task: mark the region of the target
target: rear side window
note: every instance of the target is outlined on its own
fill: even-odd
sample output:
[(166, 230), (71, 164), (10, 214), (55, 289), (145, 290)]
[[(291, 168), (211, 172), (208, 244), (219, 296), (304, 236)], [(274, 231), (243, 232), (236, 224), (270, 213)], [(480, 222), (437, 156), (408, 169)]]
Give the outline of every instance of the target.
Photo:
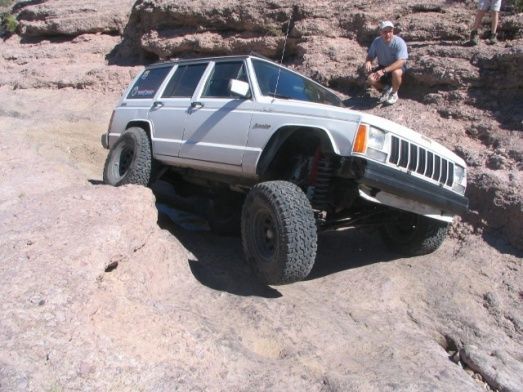
[(163, 98), (172, 97), (192, 97), (197, 85), (203, 74), (207, 66), (207, 62), (202, 64), (182, 65), (178, 67), (168, 84), (162, 96)]
[(248, 82), (245, 67), (242, 61), (237, 61), (233, 62), (217, 62), (209, 79), (202, 95), (204, 97), (209, 97), (228, 98), (233, 96), (228, 89), (230, 79), (235, 79)]
[(169, 72), (173, 66), (167, 66), (165, 67), (156, 68), (150, 69), (146, 69), (135, 83), (133, 87), (126, 98), (130, 99), (142, 99), (153, 98), (166, 76)]

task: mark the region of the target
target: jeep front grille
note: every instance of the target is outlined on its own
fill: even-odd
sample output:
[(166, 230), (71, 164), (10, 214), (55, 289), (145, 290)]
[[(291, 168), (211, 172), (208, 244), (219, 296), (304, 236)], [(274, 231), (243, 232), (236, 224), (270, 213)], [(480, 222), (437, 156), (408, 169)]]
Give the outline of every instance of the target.
[(389, 157), (389, 163), (405, 168), (410, 172), (415, 172), (440, 183), (447, 186), (452, 187), (454, 179), (454, 163), (447, 160), (425, 149), (407, 141), (394, 136), (392, 136), (391, 145), (391, 149)]

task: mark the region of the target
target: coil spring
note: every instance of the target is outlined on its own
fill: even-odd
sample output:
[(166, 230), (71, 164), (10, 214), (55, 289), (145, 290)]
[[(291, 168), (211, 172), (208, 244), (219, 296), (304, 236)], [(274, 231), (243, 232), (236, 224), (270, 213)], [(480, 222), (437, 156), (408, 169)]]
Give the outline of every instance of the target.
[(325, 210), (329, 207), (329, 189), (334, 170), (334, 166), (331, 159), (328, 157), (323, 157), (318, 161), (317, 171), (317, 175), (315, 181), (313, 194), (311, 200), (314, 208)]

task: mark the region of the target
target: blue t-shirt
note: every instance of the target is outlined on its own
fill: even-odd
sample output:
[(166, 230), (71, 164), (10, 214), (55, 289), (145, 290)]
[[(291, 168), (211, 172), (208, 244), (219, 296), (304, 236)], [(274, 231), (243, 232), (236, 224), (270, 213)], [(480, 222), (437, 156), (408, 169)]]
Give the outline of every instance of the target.
[(408, 60), (408, 55), (407, 46), (405, 42), (402, 38), (398, 36), (394, 36), (390, 44), (385, 43), (385, 42), (381, 36), (374, 39), (371, 45), (368, 52), (368, 57), (372, 59), (377, 57), (379, 65), (384, 67), (389, 65), (395, 62), (396, 60), (401, 59)]

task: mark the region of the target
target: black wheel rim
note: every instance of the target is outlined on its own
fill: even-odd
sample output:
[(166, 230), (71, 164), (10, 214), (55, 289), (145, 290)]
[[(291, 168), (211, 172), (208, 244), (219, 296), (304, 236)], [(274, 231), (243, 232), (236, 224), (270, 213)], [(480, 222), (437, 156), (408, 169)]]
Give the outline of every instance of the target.
[(132, 161), (134, 156), (134, 149), (129, 146), (123, 146), (119, 158), (115, 164), (115, 170), (118, 177), (122, 178), (127, 172), (131, 166)]
[(267, 211), (260, 211), (256, 216), (254, 224), (254, 228), (255, 242), (258, 252), (262, 257), (265, 262), (271, 261), (277, 247), (278, 236), (277, 229), (272, 215)]

